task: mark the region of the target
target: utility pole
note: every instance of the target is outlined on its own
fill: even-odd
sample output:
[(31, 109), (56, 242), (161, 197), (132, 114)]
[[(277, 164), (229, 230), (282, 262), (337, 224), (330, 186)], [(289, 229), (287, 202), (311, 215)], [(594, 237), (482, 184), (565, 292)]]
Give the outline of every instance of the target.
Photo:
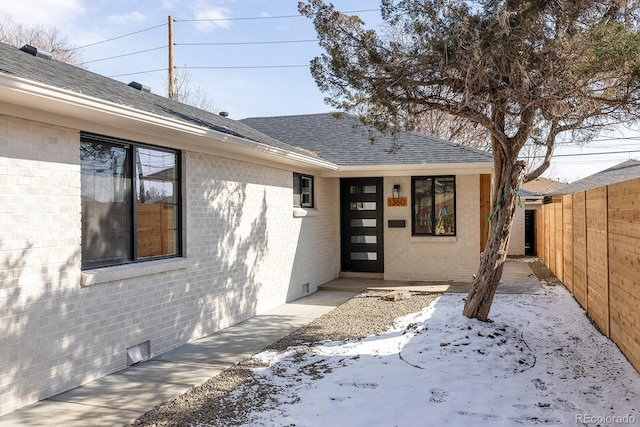
[(175, 90), (174, 59), (174, 46), (173, 25), (173, 21), (172, 16), (168, 16), (168, 98), (173, 100)]

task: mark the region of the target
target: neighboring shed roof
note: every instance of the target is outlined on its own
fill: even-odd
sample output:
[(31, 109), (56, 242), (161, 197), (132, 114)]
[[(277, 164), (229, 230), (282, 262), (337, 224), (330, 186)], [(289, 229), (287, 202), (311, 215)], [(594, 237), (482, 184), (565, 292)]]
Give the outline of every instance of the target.
[(577, 181), (557, 190), (547, 193), (547, 195), (562, 195), (575, 193), (603, 186), (634, 179), (640, 178), (640, 161), (631, 159), (612, 167)]
[(520, 187), (518, 194), (522, 197), (543, 197), (538, 193), (527, 190), (524, 186), (522, 187)]
[(266, 134), (291, 145), (313, 151), (325, 159), (342, 166), (411, 164), (481, 163), (492, 163), (492, 157), (488, 152), (462, 146), (440, 139), (415, 132), (403, 132), (398, 135), (396, 141), (400, 149), (392, 152), (388, 149), (393, 145), (394, 139), (364, 125), (354, 115), (342, 114), (340, 119), (331, 113), (318, 114), (249, 118), (240, 121)]
[(542, 177), (539, 177), (522, 185), (522, 188), (530, 192), (538, 194), (543, 195), (547, 193), (561, 188), (568, 184)]
[(209, 129), (285, 150), (308, 154), (294, 148), (287, 144), (259, 132), (243, 123), (151, 93), (142, 91), (123, 83), (78, 67), (55, 60), (36, 57), (7, 44), (0, 43), (0, 73), (6, 74), (34, 81), (117, 104), (134, 108), (139, 110), (205, 127)]

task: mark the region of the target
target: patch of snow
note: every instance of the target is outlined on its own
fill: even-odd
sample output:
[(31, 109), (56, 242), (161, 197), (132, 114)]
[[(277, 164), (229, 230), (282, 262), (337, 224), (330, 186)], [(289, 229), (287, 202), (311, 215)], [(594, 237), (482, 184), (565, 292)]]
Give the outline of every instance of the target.
[(248, 425), (255, 426), (431, 426), (594, 425), (616, 425), (605, 421), (622, 420), (640, 422), (640, 376), (612, 342), (595, 329), (581, 308), (564, 287), (544, 287), (543, 294), (496, 294), (489, 323), (472, 320), (462, 316), (463, 295), (445, 294), (420, 312), (398, 319), (392, 329), (385, 333), (360, 340), (326, 343), (316, 346), (293, 349), (281, 356), (267, 351), (254, 357), (271, 363), (270, 368), (256, 370), (258, 380), (274, 385), (277, 392), (270, 397), (274, 404), (251, 413)]

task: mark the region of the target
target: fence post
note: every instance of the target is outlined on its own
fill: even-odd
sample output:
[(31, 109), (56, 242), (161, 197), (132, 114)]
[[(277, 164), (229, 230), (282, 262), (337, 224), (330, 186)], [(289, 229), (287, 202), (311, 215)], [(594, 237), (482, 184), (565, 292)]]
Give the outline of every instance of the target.
[(604, 226), (605, 234), (605, 241), (606, 247), (605, 251), (606, 255), (605, 258), (606, 284), (607, 306), (607, 325), (606, 336), (611, 338), (611, 304), (610, 281), (609, 253), (609, 196), (608, 198), (609, 190), (609, 186), (604, 187), (605, 195), (604, 193), (605, 203), (605, 222)]

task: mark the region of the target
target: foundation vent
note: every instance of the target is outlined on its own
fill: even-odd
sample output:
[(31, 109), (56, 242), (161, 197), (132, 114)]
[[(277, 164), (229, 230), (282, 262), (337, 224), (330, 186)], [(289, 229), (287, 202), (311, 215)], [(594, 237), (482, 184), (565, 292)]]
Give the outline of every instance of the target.
[(133, 346), (126, 349), (127, 357), (127, 365), (130, 366), (143, 361), (150, 359), (150, 341), (146, 341)]

